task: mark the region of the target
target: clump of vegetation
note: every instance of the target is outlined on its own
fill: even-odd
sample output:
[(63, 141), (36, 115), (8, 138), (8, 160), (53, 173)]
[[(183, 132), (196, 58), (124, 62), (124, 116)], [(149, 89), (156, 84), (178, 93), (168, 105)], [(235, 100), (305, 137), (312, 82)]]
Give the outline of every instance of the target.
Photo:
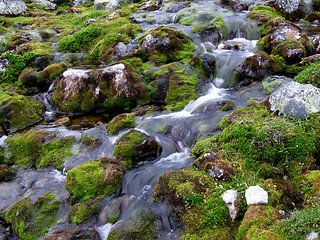
[(21, 239), (32, 240), (44, 235), (47, 232), (54, 222), (59, 208), (59, 202), (55, 200), (55, 196), (52, 192), (48, 192), (43, 196), (37, 199), (33, 205), (29, 197), (27, 197), (20, 200), (13, 204), (8, 211), (5, 218), (7, 222), (11, 223), (14, 233)]
[(8, 181), (15, 177), (17, 170), (13, 168), (11, 168), (4, 164), (0, 164), (0, 182), (7, 181)]
[(84, 202), (88, 200), (93, 198), (98, 199), (107, 195), (113, 194), (122, 182), (125, 169), (123, 165), (120, 161), (112, 159), (104, 158), (100, 158), (102, 159), (87, 162), (75, 168), (70, 170), (67, 174), (67, 182), (65, 187), (70, 193), (72, 197), (72, 201), (79, 202)]
[(37, 131), (29, 131), (29, 132), (6, 139), (6, 143), (10, 154), (8, 161), (8, 163), (17, 165), (17, 166), (25, 168), (33, 167), (40, 168), (44, 167), (53, 166), (58, 169), (62, 169), (63, 167), (64, 160), (71, 156), (72, 156), (71, 149), (74, 143), (74, 138), (73, 136), (61, 138), (56, 138), (56, 134), (47, 132)]
[(133, 113), (129, 114), (125, 113), (123, 114), (121, 114), (115, 117), (106, 125), (106, 129), (107, 129), (110, 136), (117, 134), (119, 131), (125, 128), (133, 128), (136, 119), (136, 115)]
[(100, 139), (96, 138), (86, 135), (82, 135), (80, 141), (87, 147), (87, 151), (91, 151), (93, 150), (102, 144), (102, 141)]
[(84, 222), (85, 221), (91, 216), (95, 214), (98, 214), (101, 207), (102, 206), (101, 203), (95, 200), (89, 199), (91, 200), (89, 200), (85, 202), (77, 203), (71, 207), (68, 217), (69, 221), (73, 223), (79, 224)]
[(311, 84), (319, 88), (320, 86), (320, 62), (318, 61), (319, 62), (311, 63), (311, 64), (306, 66), (294, 79), (296, 81), (300, 83), (307, 84)]

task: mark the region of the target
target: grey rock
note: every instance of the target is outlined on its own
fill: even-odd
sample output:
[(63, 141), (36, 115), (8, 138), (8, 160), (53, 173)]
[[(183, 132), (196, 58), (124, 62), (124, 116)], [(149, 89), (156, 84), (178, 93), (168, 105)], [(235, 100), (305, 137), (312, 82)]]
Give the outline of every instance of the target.
[(94, 2), (94, 6), (96, 9), (100, 9), (113, 10), (121, 8), (119, 2), (116, 0), (95, 0)]
[(279, 111), (280, 114), (294, 118), (300, 119), (304, 119), (308, 117), (310, 113), (314, 113), (320, 111), (320, 89), (310, 84), (304, 85), (294, 81), (292, 81), (281, 87), (271, 94), (269, 101), (271, 105), (271, 111)]
[(46, 7), (46, 9), (52, 10), (56, 9), (57, 5), (54, 3), (48, 0), (33, 0), (34, 3), (38, 5), (42, 5)]
[(0, 15), (18, 15), (24, 11), (25, 11), (27, 7), (25, 3), (21, 0), (0, 0)]
[(267, 94), (272, 94), (275, 90), (293, 80), (293, 79), (284, 76), (280, 76), (274, 75), (275, 76), (270, 76), (266, 78), (262, 81), (263, 86)]
[(300, 5), (303, 2), (300, 0), (276, 0), (275, 3), (276, 4), (281, 8), (288, 13), (291, 13), (298, 10)]
[(91, 2), (93, 2), (93, 0), (74, 0), (73, 2), (73, 6), (77, 6), (83, 4)]

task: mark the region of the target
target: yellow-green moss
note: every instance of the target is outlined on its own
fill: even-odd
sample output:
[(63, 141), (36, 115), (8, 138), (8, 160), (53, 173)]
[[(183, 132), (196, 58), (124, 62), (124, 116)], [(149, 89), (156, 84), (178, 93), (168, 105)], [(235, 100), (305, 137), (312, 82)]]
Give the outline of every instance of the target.
[(92, 200), (88, 200), (88, 201), (80, 203), (77, 203), (71, 207), (68, 218), (70, 222), (78, 224), (82, 223), (88, 219), (91, 216), (95, 214), (98, 214), (100, 209), (102, 205), (98, 201)]
[(106, 129), (107, 129), (110, 136), (117, 134), (119, 131), (125, 128), (133, 128), (136, 118), (135, 114), (133, 113), (129, 114), (125, 113), (119, 115), (114, 118), (106, 125)]

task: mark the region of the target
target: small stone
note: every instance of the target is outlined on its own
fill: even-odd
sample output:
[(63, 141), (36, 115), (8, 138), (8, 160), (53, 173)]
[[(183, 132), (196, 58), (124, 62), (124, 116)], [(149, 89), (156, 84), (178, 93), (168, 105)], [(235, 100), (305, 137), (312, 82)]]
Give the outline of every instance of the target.
[(268, 203), (268, 194), (264, 189), (259, 186), (251, 186), (246, 190), (245, 195), (245, 196), (247, 204), (248, 205), (262, 204), (267, 205)]
[(231, 220), (235, 220), (238, 212), (238, 210), (236, 206), (236, 202), (238, 198), (238, 194), (237, 191), (232, 189), (233, 190), (228, 190), (222, 194), (222, 198), (223, 200), (226, 204), (229, 210)]
[(54, 122), (55, 125), (69, 125), (70, 123), (70, 119), (68, 117), (64, 117), (60, 119), (59, 119)]
[(91, 24), (92, 23), (96, 22), (96, 19), (90, 19), (87, 21), (87, 25)]

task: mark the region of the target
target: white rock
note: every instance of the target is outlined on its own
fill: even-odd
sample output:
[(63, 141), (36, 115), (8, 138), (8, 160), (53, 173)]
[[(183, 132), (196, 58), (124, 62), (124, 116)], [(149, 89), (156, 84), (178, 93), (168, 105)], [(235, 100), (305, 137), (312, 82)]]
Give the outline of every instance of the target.
[(236, 202), (238, 198), (238, 194), (236, 190), (228, 190), (222, 194), (222, 198), (223, 200), (226, 204), (229, 210), (230, 218), (233, 220), (235, 220), (238, 212), (236, 206), (235, 207), (235, 202)]
[(21, 0), (0, 0), (0, 15), (4, 14), (7, 15), (19, 15), (21, 12), (25, 11), (27, 7), (25, 3)]
[(319, 234), (317, 233), (319, 232), (312, 232), (306, 236), (305, 240), (314, 240), (318, 239)]
[(251, 186), (246, 190), (245, 195), (245, 196), (247, 204), (248, 205), (262, 204), (267, 205), (268, 203), (268, 194), (264, 189), (259, 186)]

